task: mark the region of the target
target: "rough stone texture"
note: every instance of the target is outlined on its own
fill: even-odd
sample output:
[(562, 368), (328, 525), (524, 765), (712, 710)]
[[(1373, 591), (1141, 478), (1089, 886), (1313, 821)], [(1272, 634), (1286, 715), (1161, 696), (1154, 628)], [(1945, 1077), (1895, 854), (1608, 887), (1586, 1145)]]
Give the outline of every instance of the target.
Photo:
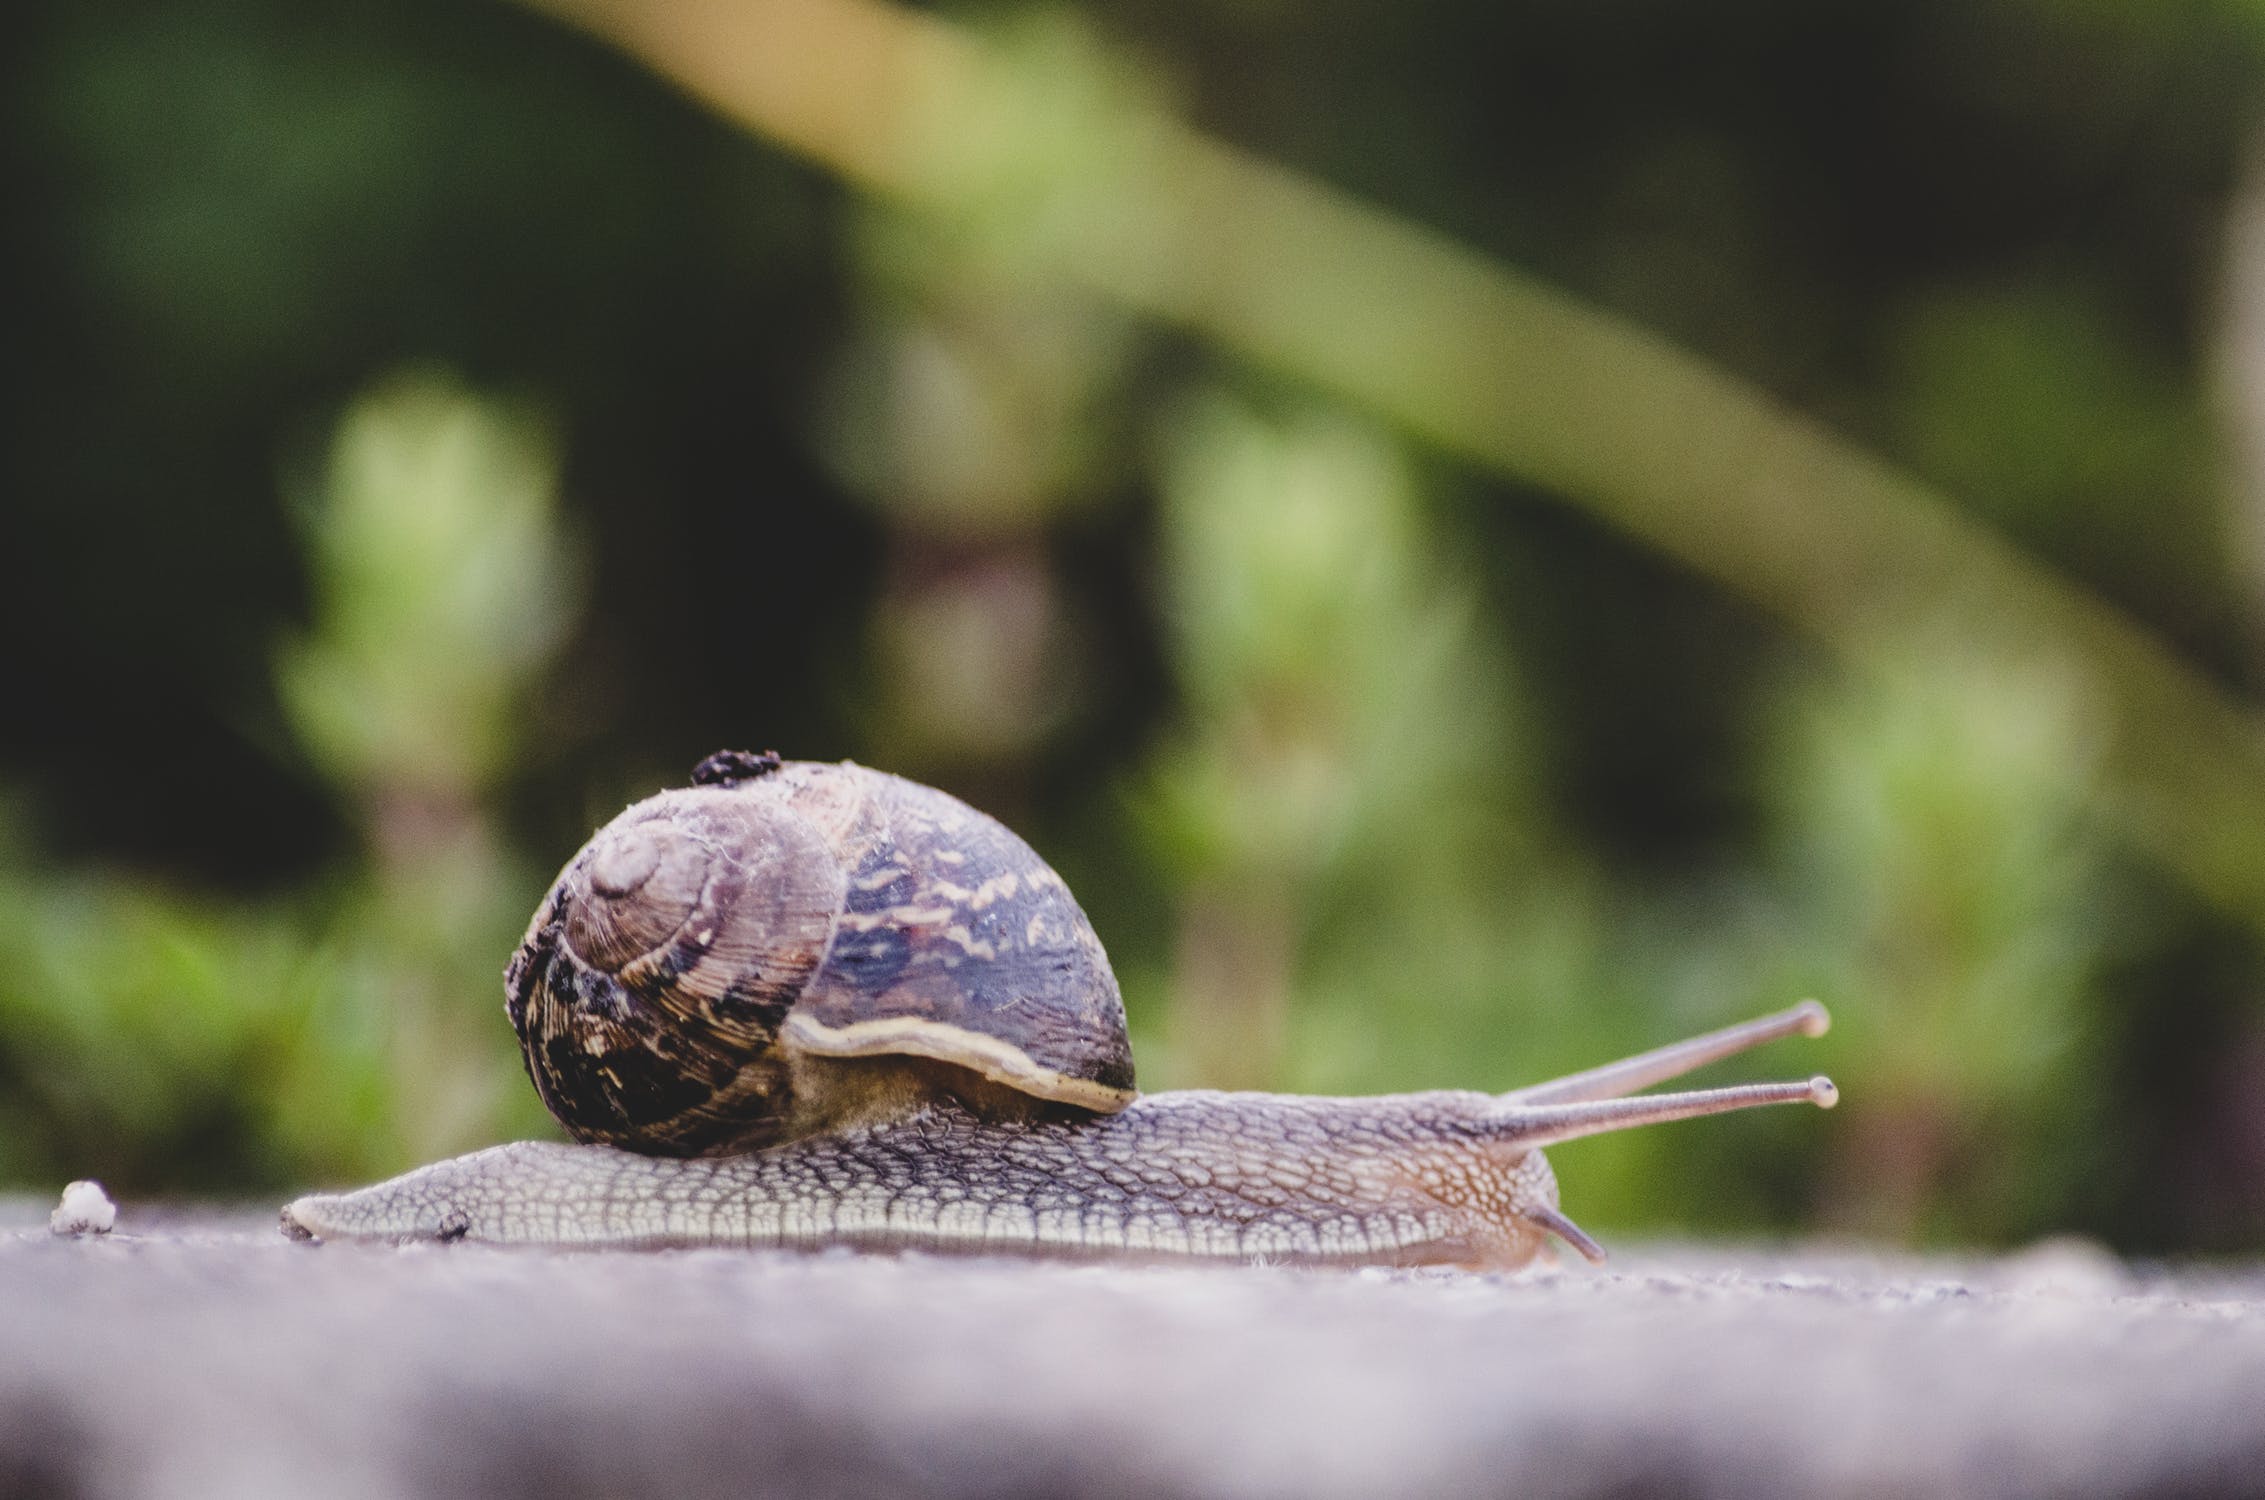
[(2088, 1495), (2265, 1495), (2265, 1268), (2139, 1276), (2096, 1252), (2060, 1247), (1993, 1263), (1879, 1262), (1837, 1253), (1664, 1252), (1525, 1277), (1030, 1265), (1004, 1261), (714, 1251), (567, 1255), (470, 1247), (302, 1247), (244, 1219), (153, 1227), (130, 1206), (107, 1239), (57, 1239), (29, 1203), (0, 1222), (0, 1496), (415, 1495), (1173, 1496)]

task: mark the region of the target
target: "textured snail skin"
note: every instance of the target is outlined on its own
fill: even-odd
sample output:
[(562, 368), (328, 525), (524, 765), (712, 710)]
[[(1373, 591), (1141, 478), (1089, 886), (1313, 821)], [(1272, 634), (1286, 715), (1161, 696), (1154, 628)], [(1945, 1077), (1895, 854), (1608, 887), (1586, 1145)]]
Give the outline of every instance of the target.
[(1291, 1262), (1523, 1264), (1538, 1248), (1544, 1231), (1521, 1215), (1555, 1208), (1555, 1181), (1539, 1151), (1487, 1148), (1484, 1095), (1432, 1094), (1356, 1101), (1192, 1091), (1148, 1096), (1118, 1115), (1068, 1123), (996, 1124), (944, 1105), (892, 1124), (731, 1157), (665, 1160), (602, 1147), (523, 1143), (472, 1153), (345, 1196), (306, 1198), (284, 1210), (286, 1227), (316, 1238), (450, 1239), (569, 1246), (851, 1246)]
[[(1537, 1144), (1590, 1133), (1597, 1104), (1530, 1107), (1482, 1094), (1447, 1091), (1357, 1099), (1191, 1091), (1147, 1095), (1117, 1115), (1067, 1121), (993, 1122), (943, 1102), (902, 1120), (731, 1157), (659, 1159), (599, 1146), (516, 1143), (445, 1161), (354, 1193), (303, 1198), (283, 1210), (284, 1232), (303, 1239), (459, 1240), (570, 1247), (815, 1247), (825, 1245), (1055, 1256), (1410, 1265), (1447, 1263), (1504, 1270), (1525, 1264), (1556, 1234), (1593, 1258), (1602, 1253), (1558, 1212), (1555, 1179)], [(1773, 1102), (1832, 1103), (1831, 1084), (1821, 1080), (1646, 1098), (1663, 1119)]]

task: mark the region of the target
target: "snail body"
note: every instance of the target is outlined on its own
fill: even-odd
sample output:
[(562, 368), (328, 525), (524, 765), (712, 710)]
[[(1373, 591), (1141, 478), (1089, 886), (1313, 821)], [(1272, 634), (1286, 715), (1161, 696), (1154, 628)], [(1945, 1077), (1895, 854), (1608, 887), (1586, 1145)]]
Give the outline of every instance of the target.
[(1602, 1131), (1777, 1102), (1835, 1102), (1827, 1079), (1639, 1096), (1634, 1092), (1780, 1035), (1822, 1033), (1827, 1018), (1814, 1003), (1509, 1095), (1444, 1090), (1356, 1099), (1190, 1090), (1138, 1095), (1118, 991), (1097, 937), (1060, 878), (1010, 831), (945, 794), (865, 768), (726, 753), (703, 763), (692, 787), (639, 802), (591, 839), (547, 894), (506, 974), (507, 1005), (538, 1092), (578, 1144), (514, 1143), (439, 1163), (357, 1192), (301, 1198), (283, 1211), (284, 1230), (298, 1238), (436, 1239), (581, 1246), (822, 1246), (1298, 1263), (1524, 1265), (1555, 1236), (1595, 1259), (1602, 1251), (1562, 1213), (1543, 1146)]

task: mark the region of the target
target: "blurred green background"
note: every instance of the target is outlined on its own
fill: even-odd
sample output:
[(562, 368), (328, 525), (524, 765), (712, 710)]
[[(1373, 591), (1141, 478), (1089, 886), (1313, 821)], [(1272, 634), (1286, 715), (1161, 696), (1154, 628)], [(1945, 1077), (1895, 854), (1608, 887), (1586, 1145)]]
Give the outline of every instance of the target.
[[(10, 398), (0, 405), (0, 1186), (97, 1176), (129, 1195), (274, 1194), (546, 1129), (502, 1016), (499, 971), (548, 877), (600, 821), (721, 745), (861, 760), (949, 787), (1017, 827), (1069, 877), (1124, 981), (1143, 1083), (1362, 1091), (1529, 1082), (1817, 994), (1840, 1024), (1736, 1076), (1837, 1075), (1845, 1103), (1602, 1138), (1560, 1153), (1569, 1209), (1593, 1230), (1835, 1230), (1900, 1243), (2000, 1243), (2075, 1231), (2139, 1253), (2256, 1252), (2265, 1237), (2265, 923), (2225, 888), (2265, 873), (2265, 755), (2192, 783), (2215, 878), (2112, 813), (2135, 758), (2083, 671), (1976, 637), (2065, 634), (2021, 588), (1930, 605), (1929, 575), (1846, 528), (1830, 472), (1782, 497), (1813, 524), (1763, 528), (1685, 504), (1674, 555), (1567, 475), (1639, 422), (1764, 483), (1787, 442), (1820, 429), (1957, 505), (1933, 558), (1945, 577), (2007, 540), (2082, 609), (2124, 612), (2245, 715), (2265, 680), (2265, 7), (2252, 0), (1798, 0), (982, 5), (931, 13), (992, 49), (1039, 107), (996, 115), (1024, 179), (961, 170), (946, 137), (918, 191), (868, 194), (854, 160), (729, 124), (596, 37), (503, 3), (31, 0), (0, 66)], [(1644, 329), (1717, 382), (1782, 402), (1750, 433), (1628, 381), (1581, 385), (1547, 439), (1480, 462), (1426, 412), (1558, 400), (1554, 389), (1475, 390), (1290, 253), (1187, 313), (1045, 244), (1113, 212), (1137, 246), (1157, 202), (1120, 190), (1095, 162), (1165, 117), (1465, 246), (1475, 265), (1571, 294), (1581, 328)], [(1830, 617), (1851, 554), (1906, 582), (1853, 655)], [(1267, 357), (1234, 331), (1258, 304), (1291, 335)]]

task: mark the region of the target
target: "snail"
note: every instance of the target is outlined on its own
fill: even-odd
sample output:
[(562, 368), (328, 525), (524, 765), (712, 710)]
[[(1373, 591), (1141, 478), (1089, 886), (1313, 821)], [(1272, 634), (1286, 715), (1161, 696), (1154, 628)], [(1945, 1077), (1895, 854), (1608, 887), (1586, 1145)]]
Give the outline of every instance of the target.
[(1543, 1147), (1590, 1134), (1766, 1104), (1837, 1100), (1827, 1078), (1637, 1096), (1635, 1092), (1777, 1037), (1824, 1032), (1828, 1016), (1816, 1002), (1506, 1095), (1452, 1090), (1347, 1099), (1195, 1090), (1137, 1094), (1120, 993), (1099, 940), (1062, 879), (1011, 831), (946, 793), (862, 767), (723, 751), (700, 764), (692, 784), (635, 804), (590, 839), (544, 898), (506, 972), (507, 1005), (534, 1087), (577, 1144), (517, 1142), (441, 1162), (359, 1191), (301, 1198), (282, 1210), (283, 1231), (297, 1239), (463, 1240), (561, 1246), (855, 1246), (1056, 1256), (1517, 1268), (1559, 1239), (1593, 1260), (1603, 1251), (1563, 1213)]

